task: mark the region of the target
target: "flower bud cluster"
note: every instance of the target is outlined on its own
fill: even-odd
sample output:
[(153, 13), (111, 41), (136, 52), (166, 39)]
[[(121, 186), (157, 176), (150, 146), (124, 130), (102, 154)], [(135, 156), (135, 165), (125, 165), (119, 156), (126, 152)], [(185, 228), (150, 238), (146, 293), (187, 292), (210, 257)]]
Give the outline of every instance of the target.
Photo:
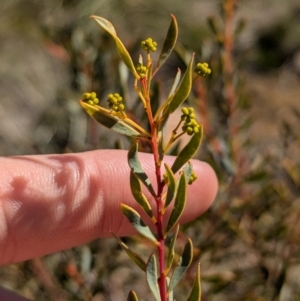
[(207, 63), (198, 63), (194, 69), (194, 73), (195, 72), (200, 76), (206, 77), (207, 75), (211, 74), (211, 69), (209, 68)]
[(96, 93), (94, 92), (87, 93), (89, 92), (83, 94), (82, 99), (85, 103), (86, 102), (91, 105), (95, 105), (99, 103), (99, 98), (98, 100)]
[(196, 173), (193, 171), (195, 170), (193, 170), (190, 176), (188, 183), (190, 186), (195, 180), (196, 182), (196, 180), (198, 177)]
[(146, 75), (147, 71), (147, 67), (139, 63), (136, 68), (137, 72), (141, 78), (144, 78)]
[(157, 49), (157, 44), (156, 42), (151, 39), (153, 38), (149, 38), (141, 42), (141, 46), (145, 51), (149, 52), (152, 51), (150, 52), (155, 52)]
[(183, 114), (181, 116), (181, 120), (184, 121), (184, 125), (182, 127), (183, 132), (185, 132), (190, 136), (194, 134), (194, 133), (198, 133), (200, 130), (200, 126), (196, 120), (195, 121), (195, 116), (194, 109), (190, 107), (190, 108), (183, 107), (181, 110)]
[(113, 93), (115, 94), (109, 94), (107, 99), (109, 108), (116, 112), (120, 112), (124, 111), (125, 107), (124, 103), (123, 102), (123, 98), (117, 93)]

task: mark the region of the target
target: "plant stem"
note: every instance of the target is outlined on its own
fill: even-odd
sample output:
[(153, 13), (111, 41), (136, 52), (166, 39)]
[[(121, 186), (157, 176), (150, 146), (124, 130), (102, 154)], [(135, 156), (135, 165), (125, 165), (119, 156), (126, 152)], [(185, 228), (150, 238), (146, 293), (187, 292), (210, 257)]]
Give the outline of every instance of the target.
[(166, 277), (164, 273), (165, 267), (165, 256), (164, 252), (165, 248), (165, 238), (163, 232), (163, 226), (164, 204), (162, 200), (163, 187), (164, 185), (162, 181), (161, 172), (161, 163), (159, 159), (158, 152), (158, 145), (156, 128), (155, 125), (152, 132), (153, 136), (151, 144), (153, 155), (154, 153), (155, 169), (157, 184), (157, 195), (156, 199), (157, 209), (157, 221), (156, 225), (157, 229), (158, 241), (159, 242), (157, 247), (159, 260), (159, 278), (158, 280), (161, 298), (162, 301), (166, 301)]
[(157, 245), (159, 268), (159, 276), (158, 283), (160, 292), (161, 300), (166, 301), (166, 276), (164, 272), (165, 268), (165, 253), (164, 255), (165, 247), (165, 239), (163, 231), (163, 226), (164, 204), (162, 198), (164, 183), (162, 180), (161, 167), (161, 163), (159, 155), (158, 147), (159, 141), (157, 130), (157, 124), (154, 120), (150, 103), (150, 97), (148, 93), (147, 81), (145, 79), (141, 79), (141, 82), (143, 94), (146, 101), (146, 109), (149, 122), (151, 129), (151, 137), (152, 135), (151, 143), (151, 147), (154, 158), (156, 180), (157, 182), (156, 204), (157, 208), (157, 215), (156, 217), (157, 221), (156, 225), (158, 240), (158, 247)]

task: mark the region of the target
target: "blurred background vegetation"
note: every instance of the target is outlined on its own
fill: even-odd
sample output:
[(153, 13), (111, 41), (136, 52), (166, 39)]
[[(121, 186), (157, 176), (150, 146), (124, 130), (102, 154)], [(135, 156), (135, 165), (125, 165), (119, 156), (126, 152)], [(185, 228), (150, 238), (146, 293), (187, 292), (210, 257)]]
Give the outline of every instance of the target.
[[(203, 293), (202, 300), (218, 301), (223, 300), (291, 301), (300, 300), (300, 133), (300, 5), (298, 0), (235, 1), (231, 0), (155, 0), (151, 1), (131, 0), (118, 1), (114, 0), (38, 0), (2, 0), (0, 8), (0, 156), (78, 152), (99, 148), (127, 147), (128, 141), (110, 134), (87, 117), (77, 103), (83, 91), (95, 90), (103, 101), (108, 93), (119, 91), (124, 94), (133, 114), (139, 114), (140, 107), (135, 106), (136, 98), (132, 90), (124, 86), (124, 74), (113, 42), (88, 16), (94, 13), (111, 21), (133, 57), (137, 60), (140, 41), (150, 36), (161, 45), (169, 24), (171, 12), (177, 17), (180, 32), (176, 51), (159, 74), (154, 94), (162, 98), (166, 94), (178, 67), (184, 70), (191, 52), (196, 51), (197, 61), (209, 61), (213, 71), (210, 77), (196, 82), (188, 103), (195, 107), (205, 127), (205, 140), (197, 157), (212, 164), (218, 175), (220, 183), (219, 194), (212, 208), (197, 220), (182, 228), (182, 243), (187, 235), (191, 236), (195, 246), (195, 261), (178, 290), (178, 301), (188, 294), (197, 262), (201, 262)], [(114, 239), (106, 239), (69, 250), (0, 269), (0, 284), (30, 298), (41, 301), (52, 300), (125, 300), (129, 289), (135, 289), (142, 300), (152, 300), (143, 278), (119, 247)], [(125, 240), (146, 255), (148, 248), (137, 243), (143, 239), (136, 237)]]

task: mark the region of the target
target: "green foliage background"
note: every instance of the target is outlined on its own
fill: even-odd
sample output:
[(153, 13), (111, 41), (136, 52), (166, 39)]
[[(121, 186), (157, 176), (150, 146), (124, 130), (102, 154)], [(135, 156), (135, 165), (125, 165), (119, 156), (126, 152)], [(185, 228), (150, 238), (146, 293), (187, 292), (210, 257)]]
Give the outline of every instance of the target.
[[(300, 86), (300, 6), (297, 0), (238, 1), (235, 16), (247, 20), (245, 29), (235, 38), (233, 84), (235, 88), (237, 103), (236, 110), (232, 111), (227, 101), (220, 38), (213, 34), (207, 23), (207, 17), (214, 16), (222, 29), (221, 1), (202, 0), (172, 1), (111, 0), (67, 1), (3, 0), (0, 9), (0, 156), (14, 155), (76, 152), (99, 148), (128, 147), (128, 143), (87, 118), (77, 102), (84, 90), (96, 90), (101, 99), (114, 90), (122, 90), (130, 105), (134, 106), (135, 99), (133, 91), (124, 89), (118, 70), (119, 59), (112, 40), (102, 32), (94, 22), (88, 18), (90, 14), (100, 15), (111, 21), (133, 56), (137, 59), (139, 42), (149, 36), (162, 43), (172, 13), (176, 16), (179, 25), (178, 54), (172, 55), (160, 76), (158, 87), (171, 85), (178, 66), (183, 69), (186, 65), (185, 56), (195, 51), (200, 61), (209, 61), (213, 70), (212, 76), (195, 89), (188, 102), (197, 109), (206, 129), (206, 138), (197, 157), (212, 163), (221, 183), (218, 197), (211, 209), (197, 220), (185, 226), (184, 231), (193, 239), (195, 261), (177, 292), (186, 296), (192, 282), (197, 263), (201, 262), (203, 300), (300, 300), (300, 250), (299, 246), (300, 228), (300, 175), (299, 136), (300, 114), (299, 104)], [(114, 239), (107, 239), (31, 261), (0, 268), (0, 284), (37, 300), (125, 300), (128, 289), (133, 289), (147, 301), (151, 296), (140, 273), (127, 258)], [(139, 243), (142, 238), (130, 238), (127, 243), (139, 248), (140, 253), (147, 253), (149, 247)], [(135, 114), (142, 112), (142, 107), (137, 107)], [(161, 94), (167, 93), (168, 89), (163, 87)], [(182, 244), (186, 241), (182, 233)]]

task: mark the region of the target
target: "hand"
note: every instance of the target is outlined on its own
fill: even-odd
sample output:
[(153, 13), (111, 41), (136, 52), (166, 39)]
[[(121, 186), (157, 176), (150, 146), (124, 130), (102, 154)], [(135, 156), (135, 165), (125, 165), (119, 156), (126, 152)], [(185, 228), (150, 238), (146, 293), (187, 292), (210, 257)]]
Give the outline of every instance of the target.
[[(129, 168), (127, 164), (127, 151), (109, 150), (100, 150), (76, 154), (28, 156), (0, 158), (0, 266), (26, 260), (83, 244), (96, 238), (110, 237), (112, 232), (120, 237), (135, 233), (132, 227), (120, 210), (119, 204), (123, 202), (142, 212), (131, 195), (129, 183)], [(184, 223), (194, 219), (206, 210), (211, 204), (215, 197), (217, 190), (217, 178), (209, 165), (193, 159), (193, 166), (198, 177), (197, 181), (188, 187), (188, 201), (180, 223)], [(151, 154), (139, 153), (139, 157), (146, 172), (154, 184), (153, 169), (153, 158)], [(0, 289), (0, 300), (20, 301), (26, 299), (13, 295), (9, 292)], [(165, 162), (171, 164), (174, 158), (166, 157)]]

